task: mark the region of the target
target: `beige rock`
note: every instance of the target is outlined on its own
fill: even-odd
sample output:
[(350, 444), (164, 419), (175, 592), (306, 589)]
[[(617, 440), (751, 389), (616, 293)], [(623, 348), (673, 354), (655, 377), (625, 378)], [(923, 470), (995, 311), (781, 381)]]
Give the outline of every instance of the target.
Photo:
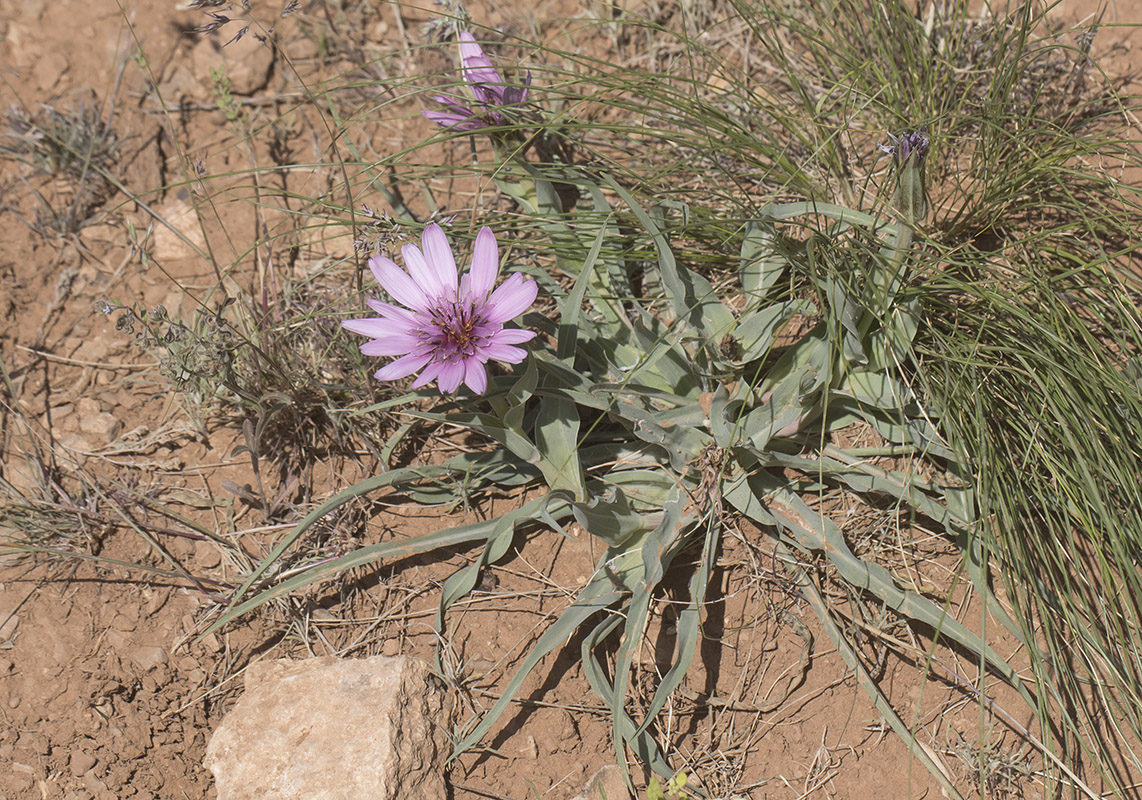
[(445, 800), (444, 762), (448, 754), (451, 700), (424, 662), (406, 657), (377, 657), (349, 661), (332, 657), (254, 664), (246, 672), (246, 692), (222, 722), (208, 744), (205, 765), (215, 776), (218, 800), (360, 800)]
[(194, 553), (194, 557), (197, 564), (203, 568), (210, 569), (218, 566), (221, 562), (221, 556), (219, 550), (219, 546), (208, 540), (199, 540), (195, 542)]
[(122, 422), (110, 413), (101, 412), (90, 416), (80, 415), (79, 420), (79, 427), (81, 432), (105, 443), (112, 441), (122, 429)]
[(89, 753), (82, 750), (77, 749), (71, 751), (69, 764), (71, 773), (75, 777), (81, 777), (96, 765), (97, 759)]
[[(159, 87), (159, 93), (167, 107), (175, 108), (185, 101), (195, 100), (203, 102), (209, 101), (212, 97), (207, 73), (201, 82), (197, 80), (191, 70), (179, 62), (175, 62), (167, 68)], [(138, 191), (140, 187), (129, 182), (128, 186)]]
[(57, 438), (58, 445), (68, 453), (90, 454), (96, 447), (89, 438), (81, 434), (73, 432), (68, 432)]
[(521, 757), (528, 761), (536, 761), (539, 757), (539, 751), (536, 740), (534, 736), (528, 735), (520, 747), (518, 751)]
[(126, 241), (127, 237), (126, 232), (119, 227), (109, 224), (85, 225), (80, 233), (81, 239), (86, 242), (122, 243)]
[(129, 649), (127, 653), (131, 661), (141, 669), (144, 673), (148, 672), (165, 663), (167, 659), (166, 649), (158, 645), (139, 645)]
[(581, 792), (571, 800), (630, 800), (630, 794), (620, 768), (616, 765), (609, 765), (601, 768), (589, 779)]
[(53, 397), (51, 411), (53, 419), (53, 423), (59, 430), (68, 431), (72, 431), (78, 428), (75, 406), (65, 396)]
[(186, 199), (177, 198), (156, 208), (156, 212), (166, 223), (155, 221), (152, 239), (152, 256), (160, 261), (197, 257), (198, 253), (195, 248), (205, 252), (206, 240), (194, 208)]
[(376, 43), (384, 43), (389, 40), (390, 26), (388, 22), (384, 20), (379, 20), (368, 28), (366, 35), (369, 40)]
[(25, 67), (29, 66), (40, 57), (41, 49), (31, 26), (27, 24), (10, 21), (5, 39), (9, 51), (11, 63), (19, 67)]
[(80, 397), (76, 403), (76, 412), (80, 418), (93, 416), (102, 412), (102, 408), (96, 399), (89, 397)]
[(18, 495), (29, 496), (35, 492), (42, 480), (41, 470), (36, 466), (18, 455), (13, 454), (6, 465), (4, 474), (5, 478)]
[[(137, 127), (128, 134), (133, 137), (128, 149), (125, 150), (124, 182), (128, 191), (147, 204), (159, 203), (164, 195), (163, 174), (164, 161), (160, 143), (164, 135), (161, 122), (154, 119), (145, 119), (137, 122)], [(176, 106), (183, 100), (183, 94), (174, 88), (169, 95), (165, 92), (161, 95), (169, 105)], [(120, 244), (127, 241), (127, 231), (113, 228), (117, 236), (105, 240), (111, 243)]]
[(286, 41), (279, 44), (287, 61), (297, 66), (297, 62), (318, 57), (319, 51), (316, 42), (310, 37), (298, 36), (300, 37), (288, 37)]
[(82, 340), (80, 347), (76, 351), (74, 357), (78, 359), (96, 363), (106, 363), (109, 353), (120, 343), (101, 337), (97, 338), (90, 335)]

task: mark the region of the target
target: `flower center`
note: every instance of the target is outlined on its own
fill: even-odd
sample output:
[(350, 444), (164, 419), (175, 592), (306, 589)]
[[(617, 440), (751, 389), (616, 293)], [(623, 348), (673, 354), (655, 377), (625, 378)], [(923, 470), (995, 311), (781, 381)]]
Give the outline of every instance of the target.
[(437, 330), (434, 338), (439, 348), (449, 355), (470, 355), (474, 352), (478, 338), (477, 329), (481, 321), (481, 315), (470, 306), (452, 303), (439, 308), (432, 314)]

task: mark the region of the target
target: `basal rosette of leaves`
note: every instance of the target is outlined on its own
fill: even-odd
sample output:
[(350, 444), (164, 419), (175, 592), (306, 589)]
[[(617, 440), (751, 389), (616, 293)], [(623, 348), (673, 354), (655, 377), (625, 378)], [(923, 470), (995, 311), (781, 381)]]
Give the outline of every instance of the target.
[[(579, 196), (574, 222), (565, 214), (556, 182), (568, 180), (566, 168), (553, 178), (503, 147), (493, 174), (550, 238), (568, 287), (535, 270), (543, 292), (558, 299), (558, 319), (524, 318), (546, 332), (551, 345), (533, 343), (530, 357), (510, 374), (490, 375), (486, 394), (468, 403), (444, 401), (432, 411), (404, 413), (484, 434), (493, 445), (434, 467), (399, 468), (374, 476), (338, 494), (303, 520), (249, 576), (214, 629), (261, 605), (346, 570), (382, 559), (460, 545), (482, 545), (480, 557), (444, 582), (436, 624), (443, 632), (450, 606), (477, 586), (482, 568), (506, 556), (517, 528), (542, 525), (557, 535), (575, 521), (608, 548), (573, 603), (540, 635), (493, 707), (467, 724), (455, 746), (455, 755), (477, 745), (516, 696), (531, 670), (578, 631), (583, 633), (582, 659), (591, 687), (612, 709), (616, 758), (624, 765), (628, 748), (661, 776), (675, 774), (656, 738), (656, 718), (690, 666), (701, 635), (702, 616), (726, 512), (739, 512), (776, 537), (780, 558), (889, 724), (910, 743), (913, 735), (872, 681), (798, 562), (805, 556), (827, 559), (841, 579), (903, 617), (921, 622), (982, 660), (1033, 703), (1021, 680), (982, 639), (929, 599), (901, 586), (883, 566), (853, 554), (838, 523), (809, 501), (826, 486), (892, 502), (958, 538), (970, 528), (970, 492), (960, 484), (941, 485), (870, 463), (880, 453), (929, 460), (944, 474), (960, 469), (919, 398), (900, 377), (918, 324), (914, 302), (900, 297), (913, 232), (909, 224), (821, 202), (771, 205), (739, 229), (738, 284), (720, 296), (707, 279), (678, 261), (666, 233), (667, 206), (645, 205), (608, 175), (572, 174)], [(466, 492), (494, 485), (534, 497), (506, 515), (412, 539), (383, 542), (279, 578), (270, 569), (312, 524), (356, 497), (393, 486), (426, 503), (454, 500), (446, 480), (464, 475)], [(631, 669), (656, 592), (683, 551), (697, 554), (685, 607), (678, 615), (674, 657), (647, 707), (634, 711), (627, 695)], [(873, 427), (887, 443), (881, 452), (830, 445), (831, 434), (858, 423)], [(648, 262), (613, 244), (627, 236), (619, 220), (635, 225), (654, 255)], [(815, 264), (839, 254), (851, 261), (852, 281), (842, 282)], [(780, 348), (778, 337), (797, 316), (816, 322)], [(912, 749), (955, 798), (958, 792), (918, 745)], [(641, 300), (629, 278), (640, 270), (644, 297), (652, 285), (661, 301)], [(989, 592), (978, 564), (972, 576), (979, 592)], [(790, 293), (791, 282), (812, 287), (810, 292)], [(793, 235), (812, 225), (811, 236)]]

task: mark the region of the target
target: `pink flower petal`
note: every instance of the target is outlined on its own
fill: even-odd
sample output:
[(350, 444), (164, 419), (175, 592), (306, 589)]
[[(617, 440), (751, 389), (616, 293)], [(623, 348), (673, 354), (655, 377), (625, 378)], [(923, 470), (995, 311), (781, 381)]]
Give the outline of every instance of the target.
[(534, 280), (526, 279), (519, 273), (514, 273), (490, 295), (485, 306), (483, 317), (485, 321), (502, 323), (512, 319), (526, 311), (535, 301), (538, 291), (538, 285)]
[(473, 392), (477, 394), (483, 394), (487, 387), (487, 375), (486, 370), (482, 362), (476, 358), (469, 358), (465, 363), (465, 368), (463, 381), (469, 388)]
[(421, 289), (430, 302), (445, 296), (446, 287), (440, 280), (435, 270), (431, 267), (419, 248), (412, 244), (407, 244), (402, 247), (402, 257), (412, 279)]
[(479, 231), (474, 247), (471, 266), (466, 284), (466, 293), (462, 294), (462, 299), (483, 300), (492, 289), (499, 271), (498, 246), (494, 233), (489, 227), (485, 226)]
[(461, 57), (463, 62), (463, 76), (467, 82), (475, 84), (501, 84), (502, 80), (500, 75), (470, 32), (465, 31), (460, 34)]
[(442, 127), (460, 131), (472, 131), (487, 126), (487, 123), (477, 116), (471, 110), (455, 106), (456, 111), (422, 110), (421, 114)]
[(524, 312), (536, 300), (538, 283), (519, 274), (513, 274), (500, 286), (494, 289), (498, 271), (498, 246), (491, 228), (481, 228), (474, 247), (472, 265), (462, 279), (458, 279), (454, 257), (445, 233), (437, 224), (427, 225), (422, 238), (422, 250), (411, 244), (402, 248), (407, 271), (379, 253), (368, 262), (379, 283), (400, 305), (371, 299), (367, 303), (380, 317), (344, 320), (343, 328), (371, 339), (360, 347), (362, 353), (372, 356), (400, 356), (374, 373), (378, 380), (395, 380), (418, 373), (412, 388), (420, 388), (435, 381), (442, 394), (455, 392), (462, 383), (477, 394), (487, 391), (488, 381), (486, 362), (491, 359), (516, 364), (527, 358), (527, 350), (516, 346), (536, 337), (536, 331), (502, 327), (504, 322)]
[(387, 319), (401, 322), (411, 328), (423, 325), (427, 320), (411, 310), (377, 300), (367, 299), (366, 304), (383, 317)]
[(456, 391), (464, 377), (465, 373), (464, 361), (456, 360), (442, 364), (438, 375), (437, 380), (441, 393), (452, 393)]
[(521, 348), (492, 342), (494, 343), (479, 348), (479, 354), (486, 359), (499, 361), (505, 363), (514, 364), (522, 362), (527, 356), (527, 351)]
[(527, 97), (531, 80), (531, 73), (528, 71), (520, 85), (507, 86), (504, 90), (503, 95), (503, 105), (513, 105), (523, 103)]
[(369, 265), (374, 275), (383, 288), (396, 300), (406, 306), (418, 311), (429, 311), (429, 303), (428, 299), (418, 285), (393, 261), (383, 256), (377, 255), (369, 260)]
[(411, 388), (418, 389), (430, 383), (437, 378), (444, 364), (439, 361), (434, 361), (426, 366), (424, 370), (413, 384)]
[(492, 335), (489, 339), (489, 344), (520, 344), (531, 340), (537, 335), (536, 331), (523, 329), (512, 328), (510, 329), (504, 329)]
[(450, 299), (456, 296), (458, 276), (458, 271), (451, 247), (444, 232), (440, 226), (434, 223), (427, 226), (422, 235), (422, 244), (429, 268), (434, 272), (440, 284), (446, 290), (444, 295)]
[(347, 319), (341, 322), (342, 327), (352, 332), (375, 339), (398, 335), (409, 335), (409, 325), (399, 321), (380, 318)]
[(408, 354), (423, 343), (418, 337), (405, 334), (397, 336), (392, 335), (366, 342), (360, 346), (361, 353), (368, 356), (395, 356)]
[(383, 381), (395, 380), (406, 377), (418, 371), (431, 361), (433, 354), (430, 352), (426, 354), (418, 353), (411, 353), (401, 357), (383, 367), (375, 373), (375, 379)]

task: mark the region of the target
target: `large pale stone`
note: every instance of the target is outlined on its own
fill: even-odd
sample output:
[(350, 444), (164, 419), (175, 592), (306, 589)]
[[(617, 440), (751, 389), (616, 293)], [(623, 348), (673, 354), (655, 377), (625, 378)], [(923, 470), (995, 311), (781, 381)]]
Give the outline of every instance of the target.
[(406, 657), (376, 657), (349, 661), (332, 657), (253, 664), (246, 672), (246, 692), (215, 732), (207, 748), (205, 764), (215, 775), (218, 800), (344, 800), (445, 800), (444, 761), (449, 754), (450, 698), (424, 662)]

